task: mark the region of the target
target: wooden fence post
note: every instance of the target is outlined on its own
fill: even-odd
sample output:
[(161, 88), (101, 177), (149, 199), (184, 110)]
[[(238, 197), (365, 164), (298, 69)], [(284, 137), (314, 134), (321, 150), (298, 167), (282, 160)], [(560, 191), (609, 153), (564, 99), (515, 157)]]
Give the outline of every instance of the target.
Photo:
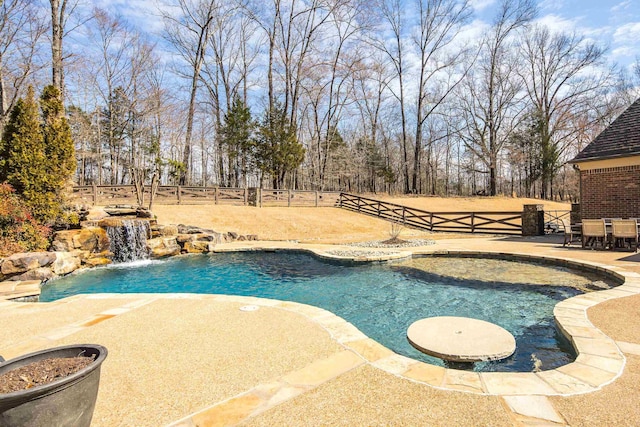
[(181, 188), (179, 184), (176, 188), (177, 199), (177, 203), (180, 204), (181, 202)]
[(219, 187), (215, 186), (217, 187), (214, 187), (214, 204), (218, 205), (218, 199), (219, 195), (218, 190), (219, 192)]
[(287, 202), (288, 202), (287, 206), (290, 207), (291, 207), (291, 203), (292, 193), (290, 189), (288, 189), (287, 192)]
[(315, 207), (318, 207), (319, 198), (318, 196), (318, 192), (316, 189), (315, 194)]
[(94, 206), (98, 204), (98, 194), (97, 185), (95, 184), (93, 184), (93, 204)]
[(471, 232), (474, 233), (475, 231), (475, 214), (473, 211), (471, 214)]

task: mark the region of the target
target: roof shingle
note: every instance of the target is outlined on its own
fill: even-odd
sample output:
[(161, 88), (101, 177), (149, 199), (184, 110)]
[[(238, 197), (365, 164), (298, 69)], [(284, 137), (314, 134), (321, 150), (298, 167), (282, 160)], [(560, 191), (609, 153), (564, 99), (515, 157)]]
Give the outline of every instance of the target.
[(619, 116), (589, 144), (571, 161), (573, 163), (582, 161), (593, 160), (640, 155), (640, 98)]

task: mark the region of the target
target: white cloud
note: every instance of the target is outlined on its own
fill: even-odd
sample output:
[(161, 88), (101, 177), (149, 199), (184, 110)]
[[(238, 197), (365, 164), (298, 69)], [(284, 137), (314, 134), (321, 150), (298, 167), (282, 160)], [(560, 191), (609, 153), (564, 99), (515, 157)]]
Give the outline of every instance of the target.
[(611, 57), (616, 59), (623, 58), (627, 57), (632, 59), (634, 54), (636, 51), (632, 47), (626, 46), (620, 46), (622, 47), (617, 47), (612, 50), (611, 53)]
[(489, 23), (480, 19), (476, 19), (462, 27), (459, 35), (459, 39), (462, 43), (466, 45), (470, 42), (473, 42), (481, 39), (484, 34), (490, 27)]
[(478, 12), (482, 11), (490, 6), (494, 5), (496, 2), (496, 0), (472, 0), (469, 2), (474, 11)]
[(562, 10), (565, 6), (564, 1), (562, 0), (543, 0), (538, 3), (538, 8), (539, 6), (540, 10), (547, 11), (557, 11)]
[(617, 28), (613, 35), (614, 43), (619, 44), (636, 44), (640, 38), (640, 22), (631, 22), (621, 26)]
[(610, 10), (611, 13), (617, 13), (624, 12), (631, 4), (631, 0), (625, 0), (611, 7)]
[(618, 27), (612, 35), (613, 43), (613, 49), (611, 52), (611, 56), (618, 61), (622, 60), (622, 62), (632, 62), (634, 58), (638, 53), (638, 40), (640, 40), (640, 22), (631, 22)]
[(553, 32), (570, 31), (575, 31), (578, 27), (581, 18), (568, 19), (555, 14), (548, 14), (540, 17), (536, 21), (536, 23), (546, 26)]

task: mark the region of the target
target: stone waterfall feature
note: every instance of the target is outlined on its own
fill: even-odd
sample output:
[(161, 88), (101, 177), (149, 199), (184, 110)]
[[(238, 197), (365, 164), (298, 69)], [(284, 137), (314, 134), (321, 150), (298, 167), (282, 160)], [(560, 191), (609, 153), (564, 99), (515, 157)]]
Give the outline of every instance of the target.
[(148, 221), (131, 219), (118, 220), (116, 224), (111, 224), (104, 226), (107, 234), (110, 240), (110, 250), (113, 254), (112, 258), (113, 262), (120, 263), (148, 259), (149, 257), (149, 250), (147, 246), (147, 240), (150, 236), (150, 226)]

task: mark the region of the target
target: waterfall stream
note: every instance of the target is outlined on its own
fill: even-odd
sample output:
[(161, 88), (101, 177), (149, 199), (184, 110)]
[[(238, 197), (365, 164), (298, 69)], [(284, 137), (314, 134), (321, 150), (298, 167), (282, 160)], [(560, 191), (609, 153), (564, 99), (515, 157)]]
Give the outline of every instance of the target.
[(147, 247), (147, 238), (150, 234), (150, 226), (148, 221), (140, 220), (122, 220), (122, 224), (118, 226), (109, 226), (105, 227), (108, 236), (110, 240), (110, 250), (113, 254), (113, 262), (120, 263), (148, 259), (149, 257), (149, 251)]

